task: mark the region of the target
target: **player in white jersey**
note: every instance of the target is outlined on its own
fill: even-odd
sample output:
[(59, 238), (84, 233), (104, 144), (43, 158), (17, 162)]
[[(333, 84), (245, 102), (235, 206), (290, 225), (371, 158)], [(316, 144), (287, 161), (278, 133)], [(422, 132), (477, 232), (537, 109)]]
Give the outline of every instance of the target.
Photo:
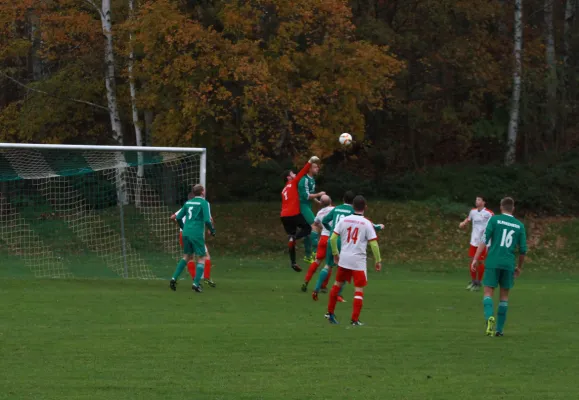
[[(356, 196), (353, 202), (354, 214), (343, 218), (336, 226), (330, 240), (332, 252), (335, 258), (335, 262), (338, 266), (336, 280), (330, 292), (327, 317), (330, 323), (338, 324), (334, 313), (340, 289), (345, 283), (353, 280), (355, 289), (351, 324), (355, 326), (364, 325), (358, 320), (363, 304), (363, 291), (367, 283), (367, 256), (366, 251), (369, 242), (374, 256), (376, 271), (380, 271), (382, 266), (380, 252), (377, 242), (377, 236), (372, 222), (364, 217), (364, 212), (366, 208), (366, 200), (361, 196)], [(338, 249), (338, 239), (341, 243), (341, 250)]]
[[(475, 255), (481, 241), (489, 220), (494, 215), (493, 212), (485, 207), (486, 203), (483, 196), (477, 196), (475, 202), (475, 208), (472, 209), (466, 219), (460, 223), (459, 228), (464, 229), (470, 221), (472, 224), (472, 228), (469, 252), (469, 258), (471, 261)], [(477, 271), (471, 271), (469, 262), (469, 268), (471, 275), (471, 281), (467, 287), (467, 290), (476, 291), (480, 290), (484, 271), (484, 261), (487, 255), (487, 251), (486, 248), (479, 258), (480, 264)]]
[(327, 228), (323, 226), (322, 221), (323, 219), (334, 207), (331, 202), (331, 198), (327, 195), (323, 195), (320, 199), (320, 204), (323, 208), (319, 210), (314, 220), (314, 227), (319, 233), (321, 232), (316, 254), (316, 258), (310, 265), (305, 277), (305, 280), (301, 288), (302, 292), (307, 292), (307, 286), (317, 269), (325, 259), (326, 257), (327, 244), (330, 236), (330, 232)]
[[(208, 286), (212, 287), (216, 287), (216, 283), (211, 279), (211, 270), (212, 264), (210, 254), (207, 245), (205, 245), (205, 249), (206, 253), (204, 271), (203, 275), (204, 281)], [(185, 215), (181, 221), (176, 221), (180, 228), (179, 239), (179, 243), (183, 249), (183, 228), (185, 221), (187, 217)], [(187, 263), (187, 268), (192, 278), (194, 278), (196, 273), (196, 267), (193, 259)], [(180, 209), (173, 215), (177, 215), (182, 210)], [(210, 212), (210, 218), (213, 224), (213, 219)], [(208, 203), (209, 211), (211, 206)]]

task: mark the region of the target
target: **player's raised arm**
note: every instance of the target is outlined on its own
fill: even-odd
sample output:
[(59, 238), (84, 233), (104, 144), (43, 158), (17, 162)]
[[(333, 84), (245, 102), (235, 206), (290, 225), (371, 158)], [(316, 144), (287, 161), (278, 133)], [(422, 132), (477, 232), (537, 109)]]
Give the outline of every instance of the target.
[(298, 173), (295, 177), (294, 179), (297, 183), (298, 182), (308, 173), (310, 169), (312, 164), (321, 162), (317, 156), (312, 156), (309, 160), (304, 166)]

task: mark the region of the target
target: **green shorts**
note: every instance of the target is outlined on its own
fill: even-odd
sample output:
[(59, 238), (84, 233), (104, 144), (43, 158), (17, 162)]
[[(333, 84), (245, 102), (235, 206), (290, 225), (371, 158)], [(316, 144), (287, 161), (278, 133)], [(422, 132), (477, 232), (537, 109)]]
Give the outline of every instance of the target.
[(311, 205), (312, 204), (300, 203), (300, 212), (308, 224), (311, 225), (314, 223), (315, 217)]
[(201, 237), (190, 237), (183, 235), (183, 248), (184, 254), (191, 255), (195, 255), (199, 257), (204, 257), (206, 254), (205, 240)]
[[(335, 266), (334, 259), (332, 252), (330, 240), (329, 239), (327, 243), (326, 260), (326, 265), (329, 267), (333, 267)], [(340, 252), (341, 248), (341, 241), (339, 237), (338, 239), (338, 249)]]
[(486, 267), (484, 273), (483, 282), (483, 286), (495, 288), (499, 286), (504, 289), (511, 289), (514, 285), (514, 271), (512, 270), (497, 268), (490, 268)]

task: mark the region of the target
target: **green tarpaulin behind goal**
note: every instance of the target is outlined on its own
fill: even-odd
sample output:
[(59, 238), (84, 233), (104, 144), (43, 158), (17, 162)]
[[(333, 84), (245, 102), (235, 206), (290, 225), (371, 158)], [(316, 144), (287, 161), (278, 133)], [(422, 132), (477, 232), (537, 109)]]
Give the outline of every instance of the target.
[(170, 215), (180, 208), (194, 184), (205, 182), (205, 149), (128, 148), (76, 146), (42, 146), (26, 145), (21, 148), (0, 144), (0, 276), (29, 277), (111, 277), (150, 278), (165, 277), (167, 268), (173, 268), (180, 251), (177, 238), (178, 230), (169, 220)]

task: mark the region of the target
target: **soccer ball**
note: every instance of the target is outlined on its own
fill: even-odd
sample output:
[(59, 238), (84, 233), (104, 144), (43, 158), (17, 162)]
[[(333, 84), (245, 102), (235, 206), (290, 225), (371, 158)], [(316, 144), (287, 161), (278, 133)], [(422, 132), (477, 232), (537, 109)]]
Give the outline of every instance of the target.
[(345, 146), (349, 146), (352, 142), (353, 138), (352, 137), (349, 133), (342, 133), (339, 138), (340, 145), (341, 144)]

